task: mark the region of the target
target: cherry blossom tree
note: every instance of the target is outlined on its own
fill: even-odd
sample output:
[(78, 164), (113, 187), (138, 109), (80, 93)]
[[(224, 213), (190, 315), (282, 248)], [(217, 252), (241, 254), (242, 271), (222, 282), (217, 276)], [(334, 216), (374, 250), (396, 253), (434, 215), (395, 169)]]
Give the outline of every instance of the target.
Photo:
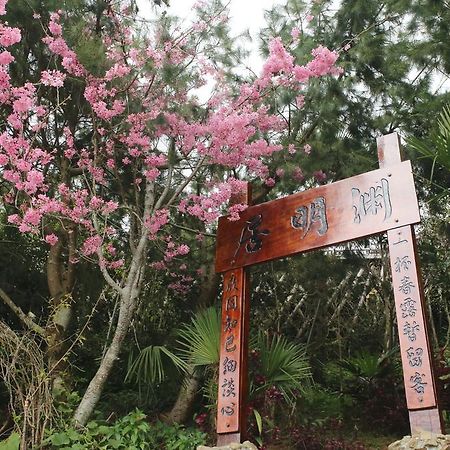
[[(297, 104), (302, 107), (302, 91), (310, 79), (339, 73), (335, 65), (338, 54), (321, 46), (312, 51), (311, 60), (303, 65), (297, 64), (280, 37), (269, 42), (269, 56), (259, 76), (241, 86), (229, 82), (224, 67), (211, 58), (211, 29), (228, 21), (227, 11), (219, 3), (210, 8), (198, 3), (196, 21), (187, 28), (161, 21), (144, 33), (135, 25), (132, 5), (125, 1), (108, 1), (101, 14), (109, 20), (108, 32), (99, 33), (99, 18), (93, 15), (83, 33), (96, 34), (103, 51), (101, 70), (90, 70), (66, 39), (63, 26), (68, 15), (63, 11), (54, 11), (47, 21), (35, 11), (34, 18), (45, 30), (43, 41), (49, 56), (47, 67), (36, 69), (38, 76), (17, 85), (10, 75), (15, 63), (14, 46), (20, 43), (24, 30), (0, 23), (0, 102), (5, 115), (0, 130), (0, 174), (9, 222), (22, 232), (38, 235), (49, 244), (48, 272), (55, 288), (51, 294), (59, 319), (60, 329), (66, 329), (70, 316), (70, 302), (65, 298), (73, 286), (77, 261), (82, 258), (98, 265), (107, 284), (120, 298), (119, 312), (112, 340), (75, 413), (74, 420), (85, 425), (99, 398), (104, 384), (117, 358), (136, 309), (147, 270), (167, 270), (191, 251), (189, 246), (172, 235), (171, 228), (189, 215), (209, 229), (225, 210), (230, 197), (243, 189), (247, 178), (259, 178), (268, 186), (274, 185), (275, 174), (268, 169), (271, 156), (281, 152), (292, 153), (296, 148), (284, 149), (277, 140), (286, 125), (267, 101), (269, 94), (281, 87), (298, 93)], [(209, 100), (202, 104), (196, 90), (207, 83), (214, 85)], [(246, 205), (238, 204), (227, 209), (231, 220), (236, 220)], [(78, 93), (83, 106), (74, 112), (66, 107)], [(0, 15), (6, 15), (7, 0), (0, 0)], [(180, 287), (190, 280), (180, 278)]]

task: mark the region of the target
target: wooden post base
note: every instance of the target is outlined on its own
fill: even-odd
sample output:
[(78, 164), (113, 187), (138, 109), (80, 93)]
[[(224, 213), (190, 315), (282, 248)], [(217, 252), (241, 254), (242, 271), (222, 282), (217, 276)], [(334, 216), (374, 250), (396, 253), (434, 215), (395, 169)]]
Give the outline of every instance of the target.
[(218, 447), (223, 446), (234, 443), (241, 443), (242, 434), (239, 432), (236, 433), (223, 433), (217, 434), (217, 445)]
[(440, 434), (445, 432), (441, 419), (441, 416), (438, 408), (431, 408), (433, 409), (417, 410), (409, 411), (410, 424), (411, 430), (411, 434), (420, 433), (418, 432), (427, 431), (433, 433)]

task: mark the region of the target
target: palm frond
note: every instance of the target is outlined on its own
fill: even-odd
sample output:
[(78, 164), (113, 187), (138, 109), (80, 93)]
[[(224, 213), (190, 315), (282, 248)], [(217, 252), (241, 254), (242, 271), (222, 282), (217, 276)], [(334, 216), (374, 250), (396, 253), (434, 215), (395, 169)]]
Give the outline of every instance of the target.
[(441, 112), (437, 121), (437, 127), (431, 134), (428, 139), (418, 139), (414, 137), (411, 137), (407, 140), (408, 144), (420, 154), (422, 158), (428, 158), (433, 160), (430, 181), (433, 179), (434, 172), (436, 164), (450, 171), (450, 105), (446, 105)]
[(285, 399), (289, 402), (293, 402), (296, 396), (296, 391), (302, 391), (312, 375), (311, 374), (304, 346), (290, 342), (283, 336), (268, 337), (260, 333), (258, 336), (258, 347), (260, 351), (261, 369), (261, 373), (264, 377), (266, 381), (262, 388), (271, 385), (275, 385), (284, 395)]
[(174, 364), (178, 368), (184, 371), (186, 370), (186, 365), (184, 361), (164, 346), (148, 346), (140, 351), (139, 355), (137, 357), (129, 366), (125, 379), (126, 382), (133, 382), (133, 381), (144, 384), (148, 384), (161, 383), (165, 377), (165, 364), (163, 360), (163, 355), (167, 357), (167, 360)]
[(215, 307), (210, 307), (194, 316), (189, 324), (180, 330), (179, 334), (177, 351), (185, 362), (195, 366), (206, 366), (218, 364), (219, 360), (220, 335), (221, 323), (220, 313)]

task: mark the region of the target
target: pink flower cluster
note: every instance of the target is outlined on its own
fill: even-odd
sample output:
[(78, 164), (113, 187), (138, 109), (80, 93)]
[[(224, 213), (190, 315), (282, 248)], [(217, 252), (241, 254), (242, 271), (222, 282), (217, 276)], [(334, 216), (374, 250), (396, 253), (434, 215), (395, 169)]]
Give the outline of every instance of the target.
[(4, 47), (8, 47), (20, 42), (21, 38), (21, 33), (19, 29), (17, 28), (13, 28), (0, 24), (0, 44)]
[[(218, 165), (223, 172), (258, 176), (270, 187), (277, 178), (268, 176), (270, 157), (284, 148), (273, 138), (284, 129), (285, 123), (263, 103), (267, 90), (280, 85), (295, 92), (297, 108), (303, 107), (306, 98), (298, 92), (310, 78), (339, 73), (335, 66), (337, 54), (321, 46), (312, 51), (312, 61), (300, 67), (278, 37), (269, 42), (269, 56), (260, 76), (253, 82), (242, 85), (235, 95), (226, 83), (224, 73), (197, 51), (198, 37), (194, 30), (211, 26), (208, 20), (199, 21), (189, 32), (170, 39), (157, 33), (152, 38), (152, 44), (136, 39), (120, 15), (115, 15), (113, 8), (109, 13), (116, 27), (104, 40), (108, 65), (103, 76), (90, 74), (64, 39), (61, 10), (51, 14), (44, 42), (53, 55), (52, 68), (40, 72), (39, 82), (12, 85), (8, 65), (15, 61), (7, 48), (21, 41), (21, 30), (0, 24), (0, 102), (8, 112), (4, 126), (0, 133), (0, 178), (7, 190), (4, 201), (18, 208), (7, 219), (22, 232), (40, 233), (48, 221), (68, 221), (77, 226), (86, 238), (80, 247), (81, 255), (94, 258), (100, 248), (105, 256), (98, 261), (102, 266), (115, 270), (123, 266), (128, 259), (108, 241), (116, 234), (111, 222), (124, 234), (129, 222), (130, 204), (118, 209), (119, 185), (126, 191), (126, 197), (141, 201), (150, 186), (155, 196), (167, 191), (166, 205), (162, 199), (157, 210), (144, 218), (140, 206), (135, 209), (149, 239), (163, 241), (162, 261), (154, 263), (155, 268), (165, 269), (190, 251), (188, 246), (166, 237), (170, 215), (168, 201), (181, 185), (178, 201), (178, 212), (196, 217), (209, 225), (224, 213), (231, 197), (243, 192), (246, 184), (233, 177), (222, 183), (202, 169), (208, 165)], [(52, 122), (55, 113), (47, 103), (39, 104), (40, 93), (49, 91), (44, 86), (59, 88), (70, 85), (75, 76), (85, 88), (83, 94), (90, 108), (79, 126), (70, 125), (55, 131)], [(178, 80), (169, 86), (160, 68), (167, 65), (180, 66), (188, 59), (199, 86), (207, 78), (215, 78), (216, 90), (203, 117), (190, 113), (200, 105), (191, 94), (191, 87)], [(239, 220), (239, 214), (248, 206), (241, 203), (228, 208), (229, 220)], [(174, 282), (172, 288), (180, 290), (192, 281), (186, 273)], [(57, 234), (47, 233), (42, 237), (50, 246), (59, 243)], [(189, 178), (194, 168), (200, 168), (200, 185), (195, 177)], [(4, 15), (7, 0), (0, 0), (0, 15)], [(298, 167), (292, 176), (299, 180), (304, 176)], [(326, 174), (316, 172), (316, 180), (325, 181)], [(299, 29), (292, 29), (292, 38), (299, 39)], [(294, 154), (296, 149), (292, 144), (287, 151)], [(276, 172), (277, 177), (284, 176), (280, 167)], [(44, 134), (48, 143), (39, 145)], [(307, 154), (311, 149), (306, 144), (303, 149)], [(217, 16), (216, 23), (224, 19)]]
[(288, 53), (283, 44), (282, 39), (278, 37), (272, 39), (269, 43), (269, 50), (270, 56), (263, 66), (263, 75), (267, 76), (268, 75), (279, 74), (277, 73), (283, 72), (287, 74), (291, 72), (293, 67), (294, 61), (293, 56)]
[[(212, 191), (209, 196), (201, 196), (192, 194), (179, 203), (178, 210), (183, 213), (189, 214), (196, 217), (207, 224), (214, 222), (221, 214), (221, 207), (229, 202), (231, 196), (242, 193), (246, 187), (246, 183), (231, 177), (228, 181), (211, 186)], [(239, 212), (246, 208), (236, 205), (231, 211), (231, 220), (237, 220)]]
[(90, 84), (86, 87), (84, 95), (87, 101), (91, 104), (92, 108), (99, 118), (108, 121), (117, 116), (123, 113), (125, 109), (125, 105), (124, 101), (116, 99), (112, 100), (112, 104), (108, 105), (107, 99), (115, 96), (115, 89), (110, 90), (106, 88), (106, 84), (93, 79)]
[(52, 13), (50, 16), (49, 29), (50, 35), (44, 38), (43, 37), (43, 42), (48, 45), (49, 50), (62, 58), (62, 65), (69, 74), (76, 76), (82, 76), (87, 75), (87, 71), (78, 60), (76, 53), (69, 48), (62, 35), (62, 28), (59, 22), (60, 20), (60, 13)]
[[(319, 77), (330, 74), (335, 75), (341, 73), (341, 70), (335, 66), (338, 54), (322, 46), (320, 46), (312, 50), (313, 60), (305, 65), (296, 65), (292, 56), (286, 50), (280, 38), (273, 38), (269, 44), (269, 57), (263, 67), (263, 72), (260, 84), (264, 87), (268, 85), (273, 75), (280, 75), (279, 83), (290, 87), (297, 90), (312, 77)], [(299, 37), (296, 30), (293, 36)]]
[(147, 229), (149, 233), (150, 239), (155, 239), (157, 234), (161, 228), (167, 224), (169, 220), (169, 211), (166, 209), (161, 209), (154, 212), (152, 216), (146, 218), (144, 224)]
[(53, 233), (45, 236), (45, 242), (46, 242), (52, 246), (56, 244), (58, 241), (58, 237), (54, 234)]
[(164, 255), (164, 261), (167, 263), (172, 261), (175, 257), (187, 255), (190, 251), (190, 250), (189, 246), (185, 244), (177, 245), (176, 245), (174, 241), (170, 240), (169, 239)]
[(57, 87), (61, 87), (63, 86), (66, 75), (61, 72), (57, 70), (46, 70), (48, 71), (43, 71), (41, 74), (41, 81), (44, 85), (48, 86)]
[(99, 249), (102, 244), (103, 240), (101, 236), (97, 235), (95, 235), (86, 239), (84, 242), (81, 250), (84, 256), (89, 256), (96, 253)]

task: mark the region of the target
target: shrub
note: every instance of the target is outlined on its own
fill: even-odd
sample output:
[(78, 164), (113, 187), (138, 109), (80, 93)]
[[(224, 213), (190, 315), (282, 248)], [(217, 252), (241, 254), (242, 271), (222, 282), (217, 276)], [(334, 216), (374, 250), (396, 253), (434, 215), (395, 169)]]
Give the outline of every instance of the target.
[(73, 450), (109, 450), (113, 449), (124, 450), (152, 450), (156, 449), (167, 450), (193, 450), (199, 445), (205, 443), (206, 435), (198, 430), (185, 428), (180, 425), (166, 425), (160, 422), (152, 424), (147, 422), (145, 414), (137, 410), (111, 424), (111, 425), (95, 421), (90, 421), (83, 430), (79, 430), (72, 427), (67, 427), (63, 430), (53, 430), (44, 442), (50, 449)]

